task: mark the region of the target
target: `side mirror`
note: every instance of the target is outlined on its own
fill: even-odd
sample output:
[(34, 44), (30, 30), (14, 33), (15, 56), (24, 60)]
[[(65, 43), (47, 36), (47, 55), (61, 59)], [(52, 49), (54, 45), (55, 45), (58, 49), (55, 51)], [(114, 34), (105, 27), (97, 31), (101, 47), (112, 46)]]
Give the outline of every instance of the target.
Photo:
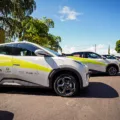
[(118, 60), (120, 60), (119, 58), (115, 58)]
[(39, 49), (37, 50), (35, 50), (35, 54), (38, 56), (49, 56), (49, 54), (43, 50)]

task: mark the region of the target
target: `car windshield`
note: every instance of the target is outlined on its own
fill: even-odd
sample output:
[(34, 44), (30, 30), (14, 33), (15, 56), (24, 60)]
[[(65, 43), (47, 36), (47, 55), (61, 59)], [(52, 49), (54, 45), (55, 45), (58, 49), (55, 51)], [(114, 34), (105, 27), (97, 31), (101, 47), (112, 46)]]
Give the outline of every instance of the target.
[(108, 55), (106, 57), (109, 59), (116, 59), (116, 57)]
[(52, 53), (53, 54), (55, 54), (57, 56), (61, 56), (61, 54), (55, 51), (45, 47), (43, 48), (45, 49)]

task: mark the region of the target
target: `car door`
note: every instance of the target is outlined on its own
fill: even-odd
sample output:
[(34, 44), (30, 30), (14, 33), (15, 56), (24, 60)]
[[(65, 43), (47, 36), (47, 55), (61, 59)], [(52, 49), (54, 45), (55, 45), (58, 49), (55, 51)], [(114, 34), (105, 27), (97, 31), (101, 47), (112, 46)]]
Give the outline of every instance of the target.
[(0, 80), (4, 78), (12, 78), (13, 73), (12, 60), (12, 44), (7, 44), (5, 45), (1, 45), (0, 48)]
[(105, 72), (106, 71), (106, 67), (107, 63), (101, 56), (96, 53), (90, 52), (86, 52), (85, 58), (86, 56), (87, 60), (87, 64), (90, 70), (94, 71)]
[(49, 58), (43, 57), (45, 56), (36, 56), (34, 52), (36, 51), (34, 50), (41, 49), (33, 45), (26, 43), (18, 43), (20, 44), (16, 44), (14, 47), (13, 65), (14, 76), (19, 79), (14, 82), (19, 82), (19, 84), (23, 84), (28, 86), (33, 85), (31, 86), (37, 85), (48, 86), (48, 81), (47, 81), (49, 73), (51, 70), (52, 69), (50, 65), (48, 64)]
[(88, 65), (88, 62), (86, 61), (88, 61), (86, 57), (85, 59), (85, 52), (75, 52), (77, 53), (73, 53), (72, 56), (79, 57), (79, 61), (86, 65)]

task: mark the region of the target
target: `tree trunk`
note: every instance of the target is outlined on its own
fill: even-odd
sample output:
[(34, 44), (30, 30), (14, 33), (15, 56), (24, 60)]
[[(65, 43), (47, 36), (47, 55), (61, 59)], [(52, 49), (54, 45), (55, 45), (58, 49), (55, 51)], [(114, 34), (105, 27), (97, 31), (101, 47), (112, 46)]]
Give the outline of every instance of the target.
[(0, 28), (0, 43), (5, 43), (5, 31), (4, 30)]

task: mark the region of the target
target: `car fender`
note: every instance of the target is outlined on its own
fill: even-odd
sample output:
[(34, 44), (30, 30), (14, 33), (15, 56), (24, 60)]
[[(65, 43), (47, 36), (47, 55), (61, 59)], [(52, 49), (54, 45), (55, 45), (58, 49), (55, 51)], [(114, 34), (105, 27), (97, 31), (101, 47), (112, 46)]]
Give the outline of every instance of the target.
[(54, 69), (51, 71), (48, 78), (49, 78), (49, 86), (51, 89), (53, 84), (54, 78), (54, 76), (63, 71), (68, 71), (72, 72), (78, 77), (80, 85), (80, 89), (81, 88), (83, 87), (83, 83), (82, 78), (79, 72), (73, 68), (72, 67), (64, 66), (60, 66), (60, 68)]

